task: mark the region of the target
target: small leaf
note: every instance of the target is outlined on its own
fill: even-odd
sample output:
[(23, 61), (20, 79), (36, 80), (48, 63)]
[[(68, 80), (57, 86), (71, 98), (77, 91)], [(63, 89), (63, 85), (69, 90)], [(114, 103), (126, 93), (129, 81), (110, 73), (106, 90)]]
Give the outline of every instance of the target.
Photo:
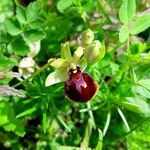
[(25, 24), (27, 21), (26, 12), (25, 8), (20, 5), (17, 5), (17, 10), (16, 11), (17, 15), (16, 16), (17, 18), (20, 23), (21, 24)]
[(121, 43), (125, 42), (128, 38), (129, 37), (129, 33), (128, 26), (127, 25), (123, 25), (120, 29), (119, 34), (119, 40)]
[(20, 25), (17, 20), (13, 19), (9, 18), (11, 19), (7, 19), (5, 22), (5, 26), (8, 33), (13, 36), (16, 35), (20, 34), (22, 31)]
[(146, 14), (142, 16), (141, 16), (138, 18), (137, 19), (131, 26), (130, 29), (130, 33), (134, 35), (135, 35), (145, 30), (150, 27), (150, 14)]
[(57, 71), (50, 73), (46, 79), (45, 84), (46, 87), (57, 83), (66, 81), (67, 77), (67, 74), (65, 72), (58, 70)]
[(66, 0), (68, 1), (64, 0), (59, 0), (57, 4), (57, 8), (59, 11), (63, 13), (65, 10), (66, 9), (71, 6), (73, 2), (71, 1), (73, 0)]
[(133, 91), (147, 98), (150, 98), (150, 91), (149, 91), (145, 88), (141, 86), (134, 86), (132, 89)]
[(99, 128), (98, 130), (99, 135), (98, 139), (98, 142), (95, 148), (95, 150), (102, 150), (103, 138), (102, 132)]
[(42, 40), (45, 36), (45, 33), (41, 31), (35, 30), (29, 30), (25, 32), (24, 31), (24, 35), (23, 33), (25, 39), (27, 43), (32, 43), (36, 41)]
[(135, 0), (123, 0), (122, 4), (119, 11), (119, 16), (120, 20), (123, 24), (128, 25), (128, 24), (132, 19), (135, 14), (136, 10), (136, 4)]
[(12, 51), (17, 55), (24, 56), (29, 52), (29, 48), (26, 44), (24, 40), (23, 40), (21, 36), (19, 37), (18, 37), (11, 42), (8, 46), (8, 48), (11, 52)]
[(137, 96), (135, 97), (126, 97), (126, 100), (130, 102), (123, 102), (123, 104), (125, 107), (126, 108), (131, 111), (136, 113), (145, 115), (146, 116), (150, 116), (150, 108), (148, 103), (143, 99), (140, 99), (142, 98)]
[(39, 15), (39, 6), (37, 2), (33, 2), (28, 5), (26, 13), (28, 22), (32, 22), (38, 19)]
[(61, 44), (61, 58), (68, 59), (72, 58), (71, 57), (71, 54), (70, 49), (69, 42), (65, 42), (67, 43)]
[(150, 79), (141, 79), (143, 80), (139, 80), (138, 83), (139, 84), (148, 90), (150, 90)]

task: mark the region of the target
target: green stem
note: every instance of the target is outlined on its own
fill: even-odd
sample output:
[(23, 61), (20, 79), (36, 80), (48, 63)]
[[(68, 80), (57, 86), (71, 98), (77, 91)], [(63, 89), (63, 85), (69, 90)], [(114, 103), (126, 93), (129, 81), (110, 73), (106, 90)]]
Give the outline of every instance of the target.
[(89, 109), (88, 113), (89, 111), (89, 115), (93, 123), (93, 128), (96, 129), (95, 119), (94, 118), (93, 113), (91, 109), (92, 109), (90, 103), (91, 102), (87, 102), (87, 108)]

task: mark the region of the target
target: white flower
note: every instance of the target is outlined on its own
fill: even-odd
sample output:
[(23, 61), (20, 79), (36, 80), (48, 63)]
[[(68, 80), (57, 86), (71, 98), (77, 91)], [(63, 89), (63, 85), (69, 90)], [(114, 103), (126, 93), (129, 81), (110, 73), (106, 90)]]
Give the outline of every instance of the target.
[(34, 72), (35, 68), (35, 62), (32, 57), (26, 57), (22, 59), (19, 64), (19, 73), (21, 73), (25, 79), (26, 78), (27, 78)]

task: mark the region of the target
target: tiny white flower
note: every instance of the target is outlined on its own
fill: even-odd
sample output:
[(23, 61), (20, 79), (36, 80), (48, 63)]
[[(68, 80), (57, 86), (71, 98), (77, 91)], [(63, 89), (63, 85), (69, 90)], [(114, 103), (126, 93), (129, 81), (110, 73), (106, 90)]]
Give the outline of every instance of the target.
[(35, 67), (35, 62), (32, 57), (26, 57), (22, 59), (19, 64), (19, 70), (18, 68), (19, 73), (21, 73), (22, 74), (24, 78), (28, 78), (34, 71)]

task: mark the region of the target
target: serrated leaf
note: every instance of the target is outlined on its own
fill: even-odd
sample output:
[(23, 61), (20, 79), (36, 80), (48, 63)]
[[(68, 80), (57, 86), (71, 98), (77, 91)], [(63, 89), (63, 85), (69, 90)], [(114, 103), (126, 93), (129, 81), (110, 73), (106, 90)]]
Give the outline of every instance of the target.
[(150, 90), (150, 79), (141, 79), (143, 80), (139, 80), (138, 83), (139, 84), (144, 87), (148, 90)]
[(131, 24), (130, 30), (130, 34), (136, 35), (137, 34), (145, 30), (150, 27), (150, 14), (146, 14), (142, 16), (141, 16), (138, 18), (137, 19), (133, 24)]
[(22, 37), (17, 37), (16, 39), (11, 42), (8, 46), (8, 48), (11, 52), (12, 51), (17, 55), (24, 56), (29, 52), (29, 48), (26, 44), (24, 40), (23, 41)]
[(128, 38), (129, 37), (129, 33), (128, 26), (126, 25), (124, 25), (120, 28), (119, 33), (119, 40), (121, 43), (125, 42)]
[(5, 22), (5, 27), (8, 33), (13, 36), (15, 35), (19, 35), (22, 31), (20, 25), (17, 20), (9, 18), (9, 20), (8, 18)]
[(68, 1), (64, 0), (59, 0), (57, 4), (57, 9), (61, 12), (63, 13), (65, 9), (66, 9), (71, 6), (73, 2), (71, 1), (73, 0), (66, 0)]
[(135, 92), (147, 98), (150, 98), (150, 91), (149, 91), (145, 88), (141, 86), (135, 86), (132, 88), (133, 92)]
[(124, 24), (128, 25), (128, 24), (132, 19), (135, 14), (136, 10), (136, 4), (135, 0), (123, 0), (122, 4), (119, 11), (119, 15), (120, 21)]
[(28, 22), (32, 22), (36, 20), (37, 18), (38, 20), (39, 14), (39, 6), (37, 2), (33, 2), (28, 5), (26, 13)]
[(3, 102), (1, 103), (0, 104), (0, 117), (1, 115), (7, 117), (7, 121), (2, 125), (1, 123), (0, 126), (1, 124), (3, 128), (7, 131), (11, 131), (15, 133), (15, 134), (19, 136), (23, 136), (25, 132), (24, 133), (24, 128), (22, 122), (20, 120), (16, 119), (14, 112), (14, 109), (13, 108), (9, 103), (5, 102), (5, 103)]
[(57, 70), (57, 71), (50, 73), (46, 79), (45, 84), (46, 88), (47, 87), (54, 84), (61, 82), (64, 82), (67, 78), (67, 73), (64, 72), (60, 70)]
[(18, 20), (20, 23), (21, 24), (25, 24), (27, 21), (26, 12), (25, 8), (20, 5), (17, 5), (17, 7), (16, 11), (17, 15), (16, 16)]
[(23, 33), (25, 39), (27, 43), (32, 43), (36, 41), (42, 40), (45, 36), (45, 33), (41, 31), (35, 30), (29, 30)]

